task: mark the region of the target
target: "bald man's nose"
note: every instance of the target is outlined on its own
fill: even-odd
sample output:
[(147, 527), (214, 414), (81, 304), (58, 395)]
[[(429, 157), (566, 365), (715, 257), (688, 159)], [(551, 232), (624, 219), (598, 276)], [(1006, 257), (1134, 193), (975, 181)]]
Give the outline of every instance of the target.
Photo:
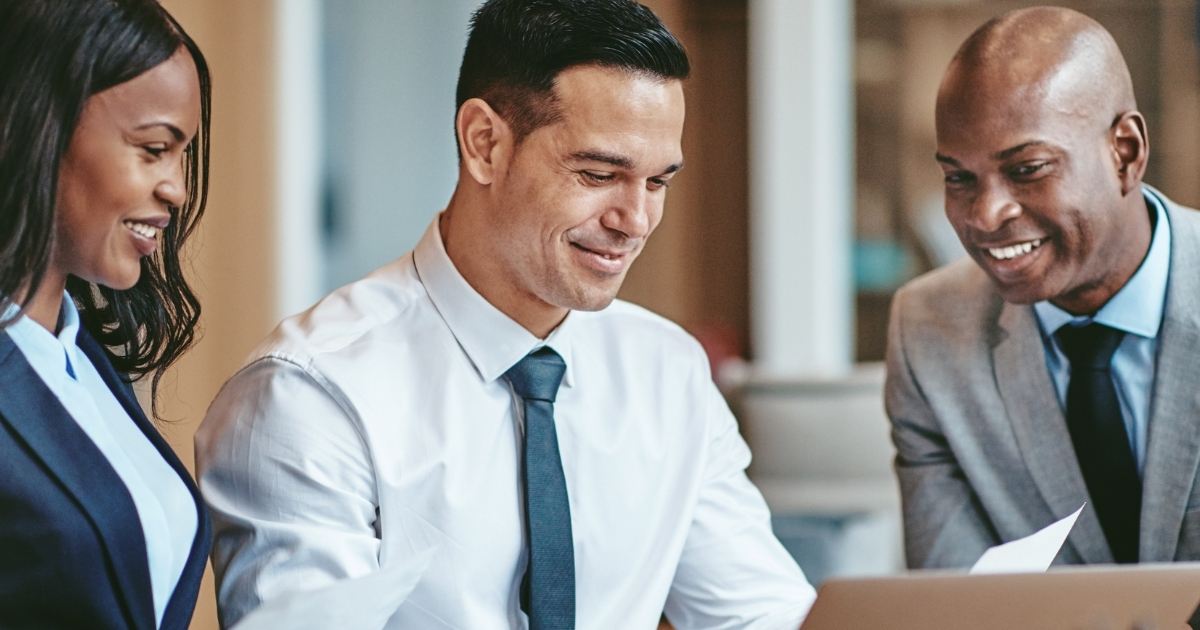
[(1021, 214), (1022, 208), (1005, 187), (998, 185), (981, 185), (971, 204), (966, 219), (967, 223), (973, 230), (984, 233), (990, 233), (998, 231), (1007, 223)]

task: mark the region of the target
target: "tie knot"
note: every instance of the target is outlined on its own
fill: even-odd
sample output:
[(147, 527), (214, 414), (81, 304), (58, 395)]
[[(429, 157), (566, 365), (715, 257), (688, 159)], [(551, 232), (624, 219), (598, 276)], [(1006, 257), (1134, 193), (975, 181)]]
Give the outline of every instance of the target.
[(1125, 333), (1102, 324), (1093, 323), (1083, 326), (1066, 325), (1060, 328), (1056, 336), (1073, 369), (1081, 368), (1108, 369), (1112, 358)]
[(540, 400), (552, 403), (556, 400), (556, 394), (566, 369), (565, 362), (556, 352), (548, 347), (543, 347), (527, 355), (505, 373), (504, 377), (512, 386), (516, 394), (524, 399)]

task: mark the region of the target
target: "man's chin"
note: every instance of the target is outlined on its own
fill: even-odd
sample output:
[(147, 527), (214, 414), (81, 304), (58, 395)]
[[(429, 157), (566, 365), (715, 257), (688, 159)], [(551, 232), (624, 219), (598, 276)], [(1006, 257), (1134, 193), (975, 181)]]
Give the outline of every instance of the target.
[(1053, 297), (1052, 293), (1042, 286), (1010, 285), (1006, 286), (992, 278), (993, 285), (1000, 296), (1005, 302), (1016, 305), (1030, 305), (1042, 301), (1047, 300)]
[(565, 299), (558, 301), (559, 306), (578, 311), (599, 311), (608, 307), (616, 298), (619, 285), (613, 289), (593, 287), (580, 287), (566, 295)]
[(574, 310), (585, 311), (589, 311), (593, 312), (602, 310), (608, 307), (616, 298), (615, 294), (601, 296), (576, 301), (575, 305), (568, 307)]

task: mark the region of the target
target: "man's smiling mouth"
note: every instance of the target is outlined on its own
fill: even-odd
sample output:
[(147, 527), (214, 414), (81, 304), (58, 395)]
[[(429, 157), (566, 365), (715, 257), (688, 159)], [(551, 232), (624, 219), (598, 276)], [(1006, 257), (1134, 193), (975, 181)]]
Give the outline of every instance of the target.
[(1043, 243), (1043, 239), (1039, 238), (1008, 246), (1000, 247), (993, 247), (985, 248), (991, 257), (998, 260), (1009, 260), (1026, 255), (1037, 249)]

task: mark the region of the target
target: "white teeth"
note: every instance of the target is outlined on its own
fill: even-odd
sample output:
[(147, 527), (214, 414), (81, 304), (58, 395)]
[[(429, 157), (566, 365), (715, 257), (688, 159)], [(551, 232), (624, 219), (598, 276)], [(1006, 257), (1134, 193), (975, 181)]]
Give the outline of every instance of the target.
[(1021, 255), (1026, 255), (1041, 245), (1042, 239), (1036, 239), (1015, 245), (996, 248), (988, 248), (989, 254), (993, 257), (1000, 260), (1009, 260)]
[(125, 221), (124, 225), (132, 231), (148, 239), (156, 239), (159, 231), (158, 227), (143, 223), (134, 221)]

